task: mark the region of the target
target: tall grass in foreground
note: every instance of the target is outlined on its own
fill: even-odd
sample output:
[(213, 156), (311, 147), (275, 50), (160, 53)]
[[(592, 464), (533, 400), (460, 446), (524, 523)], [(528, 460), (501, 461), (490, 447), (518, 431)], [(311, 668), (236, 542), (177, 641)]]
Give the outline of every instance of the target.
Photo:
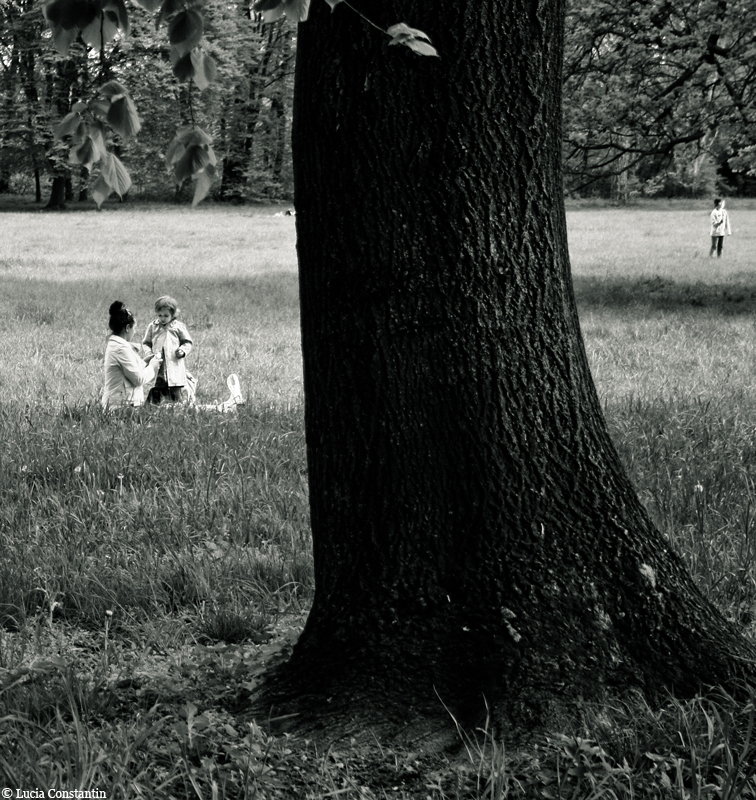
[(23, 628), (28, 620), (49, 609), (55, 619), (72, 619), (79, 625), (100, 625), (106, 610), (114, 611), (119, 625), (203, 607), (205, 619), (221, 615), (264, 618), (310, 596), (312, 578), (302, 424), (300, 410), (276, 412), (245, 407), (229, 415), (178, 409), (140, 410), (121, 416), (103, 414), (97, 407), (50, 413), (38, 408), (13, 412), (0, 406), (0, 426), (5, 433), (0, 472), (0, 625)]
[[(156, 797), (404, 799), (591, 798), (756, 798), (753, 691), (738, 700), (720, 691), (653, 709), (634, 696), (612, 706), (586, 707), (582, 727), (543, 736), (525, 751), (510, 751), (487, 730), (460, 731), (461, 757), (430, 755), (364, 742), (321, 750), (309, 743), (270, 735), (244, 714), (247, 698), (268, 665), (285, 656), (300, 629), (312, 592), (292, 220), (272, 217), (273, 209), (188, 212), (162, 208), (60, 216), (2, 215), (0, 329), (7, 346), (0, 354), (0, 787), (107, 790), (108, 798)], [(575, 280), (586, 347), (615, 445), (657, 526), (686, 561), (701, 589), (748, 635), (756, 635), (754, 484), (756, 477), (756, 393), (751, 375), (756, 358), (756, 289), (748, 230), (756, 230), (756, 213), (731, 203), (734, 229), (721, 264), (706, 261), (708, 211), (673, 208), (658, 213), (588, 209), (569, 213)], [(103, 415), (97, 406), (107, 304), (117, 296), (130, 303), (145, 326), (156, 294), (175, 293), (198, 342), (193, 364), (204, 400), (225, 393), (225, 374), (240, 372), (250, 402), (235, 415), (147, 409), (123, 416)]]

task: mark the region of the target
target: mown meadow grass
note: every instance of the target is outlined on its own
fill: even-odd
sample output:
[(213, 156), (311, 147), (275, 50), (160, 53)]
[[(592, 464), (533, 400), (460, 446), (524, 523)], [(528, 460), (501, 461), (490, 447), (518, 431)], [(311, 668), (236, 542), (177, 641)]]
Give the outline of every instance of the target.
[[(404, 798), (731, 798), (756, 796), (755, 700), (736, 700), (720, 692), (651, 709), (638, 697), (612, 707), (587, 708), (581, 730), (553, 732), (525, 752), (509, 752), (486, 730), (460, 732), (461, 757), (431, 756), (390, 747), (319, 747), (270, 734), (244, 714), (246, 699), (268, 664), (286, 655), (304, 619), (313, 589), (307, 502), (293, 220), (272, 207), (187, 210), (166, 206), (111, 206), (102, 212), (4, 213), (0, 216), (0, 490), (0, 789), (96, 789), (113, 797)], [(586, 348), (614, 442), (656, 524), (683, 556), (703, 591), (748, 635), (756, 633), (754, 498), (756, 471), (756, 394), (751, 376), (756, 355), (756, 205), (731, 201), (732, 230), (722, 261), (709, 261), (707, 204), (664, 204), (623, 209), (578, 207), (568, 210), (571, 258)], [(102, 414), (97, 406), (108, 304), (122, 298), (145, 328), (158, 294), (175, 294), (197, 342), (188, 366), (198, 375), (200, 403), (225, 398), (227, 374), (238, 372), (248, 401), (235, 415), (147, 409), (119, 416)]]

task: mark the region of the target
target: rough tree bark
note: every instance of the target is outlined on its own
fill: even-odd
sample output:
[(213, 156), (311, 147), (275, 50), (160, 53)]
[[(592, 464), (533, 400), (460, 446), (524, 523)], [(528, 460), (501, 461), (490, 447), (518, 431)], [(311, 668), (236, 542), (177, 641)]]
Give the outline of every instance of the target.
[(640, 504), (609, 439), (583, 347), (570, 278), (560, 170), (560, 73), (564, 9), (562, 0), (355, 0), (355, 6), (382, 28), (403, 21), (430, 34), (442, 57), (422, 58), (388, 40), (346, 7), (313, 0), (309, 20), (300, 26), (295, 101), (294, 153), (308, 457), (316, 583), (314, 605), (291, 660), (274, 675), (264, 699), (276, 702), (276, 713), (318, 714), (329, 725), (335, 717), (404, 722), (420, 718), (441, 724), (447, 709), (464, 722), (475, 723), (488, 708), (513, 729), (541, 724), (569, 711), (574, 702), (636, 687), (654, 699), (668, 689), (681, 694), (753, 674), (754, 651), (703, 597)]

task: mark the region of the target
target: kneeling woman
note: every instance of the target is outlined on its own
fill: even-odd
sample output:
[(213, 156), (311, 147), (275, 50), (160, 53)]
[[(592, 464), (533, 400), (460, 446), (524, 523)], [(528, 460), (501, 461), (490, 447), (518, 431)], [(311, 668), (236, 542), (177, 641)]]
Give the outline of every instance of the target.
[(134, 333), (136, 319), (121, 301), (116, 301), (110, 307), (109, 327), (111, 332), (108, 338), (104, 361), (104, 390), (101, 403), (104, 409), (142, 405), (144, 401), (143, 385), (154, 380), (162, 359), (156, 356), (147, 366), (130, 342)]

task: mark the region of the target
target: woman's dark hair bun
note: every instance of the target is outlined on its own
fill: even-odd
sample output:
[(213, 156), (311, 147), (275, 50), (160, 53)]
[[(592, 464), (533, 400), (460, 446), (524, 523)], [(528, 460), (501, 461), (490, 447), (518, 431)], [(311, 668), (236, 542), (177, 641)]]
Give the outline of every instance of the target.
[(110, 305), (109, 312), (110, 316), (109, 323), (109, 327), (112, 332), (116, 334), (120, 334), (126, 326), (135, 324), (135, 319), (131, 313), (126, 307), (124, 303), (120, 301), (115, 301)]

